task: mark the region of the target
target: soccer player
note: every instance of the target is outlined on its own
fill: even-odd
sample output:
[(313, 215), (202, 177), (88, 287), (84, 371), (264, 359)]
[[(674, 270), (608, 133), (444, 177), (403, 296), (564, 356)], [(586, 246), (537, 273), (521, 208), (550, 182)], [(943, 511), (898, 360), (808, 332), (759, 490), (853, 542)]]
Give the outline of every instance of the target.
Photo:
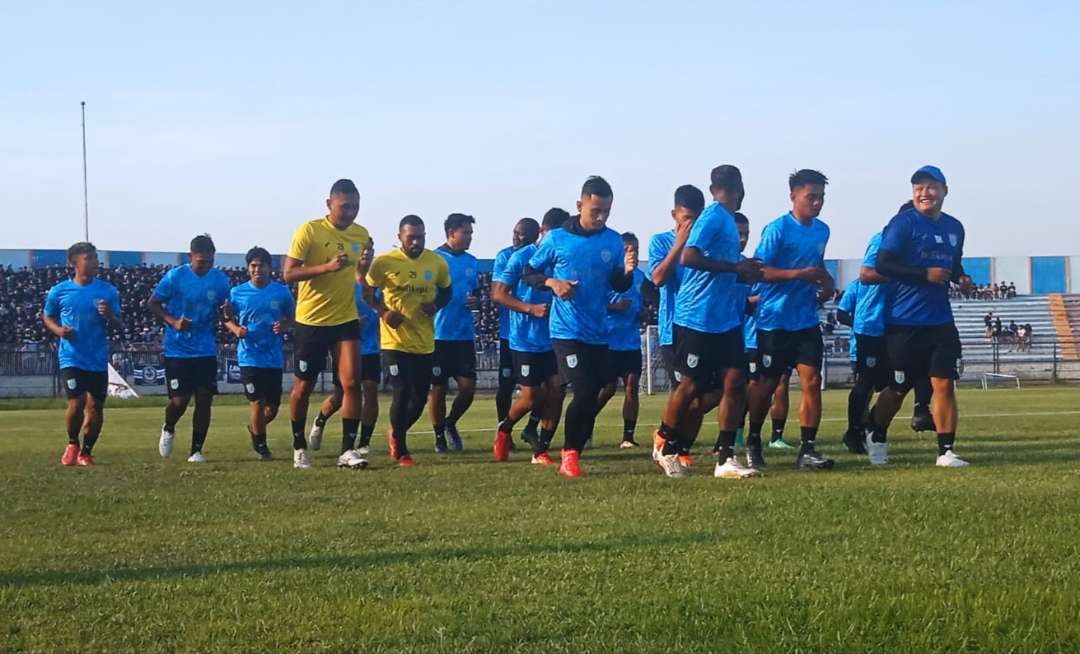
[[(593, 432), (599, 391), (606, 382), (607, 352), (607, 302), (610, 291), (623, 292), (631, 287), (637, 262), (630, 250), (624, 251), (620, 235), (606, 226), (613, 202), (613, 192), (608, 182), (601, 177), (589, 177), (583, 185), (577, 205), (579, 214), (568, 221), (563, 228), (549, 233), (527, 263), (523, 278), (535, 288), (549, 288), (554, 294), (549, 326), (562, 384), (573, 388), (574, 396), (567, 408), (559, 474), (573, 478), (581, 475), (580, 454)], [(551, 275), (544, 274), (550, 268)]]
[(446, 259), (425, 248), (425, 225), (417, 215), (407, 215), (399, 223), (399, 247), (375, 258), (364, 280), (368, 286), (382, 291), (382, 299), (378, 306), (381, 321), (380, 340), (392, 390), (390, 413), (390, 455), (401, 466), (416, 465), (407, 447), (407, 431), (422, 415), (434, 371), (434, 317), (439, 309), (447, 305), (452, 296), (450, 271)]
[[(363, 280), (364, 271), (369, 268), (373, 254), (373, 242), (365, 251), (355, 269), (355, 298), (362, 330), (361, 345), (361, 389), (363, 397), (360, 420), (360, 432), (356, 445), (357, 452), (364, 458), (369, 454), (371, 440), (379, 414), (378, 390), (381, 379), (381, 367), (379, 337), (380, 324), (378, 312), (372, 306), (379, 301), (378, 293), (369, 295)], [(335, 371), (334, 380), (334, 392), (324, 400), (309, 432), (308, 440), (312, 450), (320, 449), (323, 430), (330, 417), (341, 408), (343, 395), (340, 381)], [(339, 465), (344, 462), (348, 468), (348, 460), (342, 462), (339, 456)], [(348, 453), (343, 448), (342, 456)]]
[[(89, 242), (78, 242), (67, 249), (67, 261), (74, 269), (73, 278), (56, 284), (47, 293), (42, 316), (45, 327), (59, 339), (58, 351), (60, 374), (68, 401), (65, 416), (68, 444), (61, 459), (63, 465), (93, 466), (92, 451), (102, 429), (108, 386), (108, 350), (107, 329), (121, 327), (119, 293), (111, 284), (97, 278), (99, 263), (96, 247)], [(82, 433), (82, 444), (80, 449), (80, 429)]]
[(225, 327), (238, 339), (237, 356), (246, 397), (250, 404), (250, 419), (248, 428), (253, 449), (261, 460), (270, 460), (272, 456), (267, 443), (267, 426), (277, 417), (282, 392), (284, 332), (291, 326), (295, 309), (294, 299), (288, 287), (270, 279), (272, 261), (270, 253), (266, 249), (256, 246), (248, 251), (245, 257), (250, 281), (231, 288), (227, 308)]
[(959, 283), (962, 292), (970, 292), (971, 280), (964, 272), (962, 260), (965, 231), (959, 220), (941, 211), (948, 189), (944, 174), (936, 166), (923, 166), (911, 176), (914, 206), (893, 217), (884, 230), (876, 263), (876, 271), (889, 278), (887, 309), (885, 315), (887, 352), (895, 370), (891, 386), (895, 394), (881, 394), (871, 415), (871, 434), (867, 444), (871, 461), (888, 459), (885, 430), (901, 406), (902, 400), (914, 380), (929, 374), (933, 393), (931, 409), (937, 432), (938, 448), (937, 467), (961, 467), (969, 464), (953, 452), (958, 413), (954, 386), (962, 363), (962, 349), (948, 296), (949, 282)]
[[(447, 241), (434, 251), (448, 263), (452, 285), (452, 297), (436, 314), (434, 322), (435, 334), (434, 366), (429, 397), (429, 410), (435, 434), (435, 453), (446, 453), (448, 448), (447, 435), (451, 450), (461, 451), (464, 446), (456, 424), (472, 404), (476, 385), (475, 328), (471, 309), (475, 302), (475, 296), (478, 286), (478, 263), (475, 257), (467, 252), (471, 244), (475, 220), (472, 216), (452, 212), (443, 223)], [(450, 377), (457, 383), (457, 394), (448, 414), (445, 401)]]
[[(621, 293), (612, 292), (609, 297), (607, 318), (610, 380), (600, 391), (597, 409), (598, 414), (615, 394), (618, 381), (622, 381), (625, 391), (622, 410), (623, 426), (621, 449), (634, 448), (639, 446), (635, 439), (635, 432), (639, 411), (639, 382), (642, 369), (641, 336), (640, 332), (642, 301), (642, 285), (646, 282), (645, 273), (638, 268), (633, 271), (634, 278), (630, 289)], [(639, 255), (639, 243), (635, 234), (626, 231), (622, 236), (625, 253), (637, 260)]]
[(564, 396), (549, 330), (549, 317), (552, 295), (549, 290), (534, 288), (522, 280), (524, 269), (537, 249), (536, 240), (545, 238), (551, 230), (561, 228), (570, 215), (562, 209), (553, 208), (546, 213), (540, 226), (529, 218), (519, 222), (526, 244), (513, 254), (498, 275), (493, 279), (492, 298), (494, 302), (511, 310), (509, 338), (516, 380), (521, 389), (520, 396), (511, 406), (505, 419), (499, 422), (493, 447), (494, 458), (498, 461), (508, 460), (513, 426), (529, 412), (541, 418), (539, 434), (528, 439), (533, 451), (532, 464), (550, 465), (554, 463), (548, 452), (561, 415)]
[(322, 217), (303, 223), (294, 233), (283, 267), (284, 282), (298, 284), (294, 341), (294, 383), (290, 396), (290, 415), (293, 440), (293, 468), (308, 469), (311, 465), (305, 433), (309, 398), (330, 354), (342, 388), (342, 448), (348, 456), (346, 468), (365, 468), (368, 462), (354, 447), (362, 409), (360, 328), (354, 290), (355, 282), (354, 268), (371, 241), (368, 230), (355, 222), (359, 208), (359, 193), (352, 180), (340, 179), (332, 185), (326, 204), (328, 213)]
[(819, 453), (816, 447), (816, 437), (821, 418), (821, 369), (824, 349), (817, 310), (819, 296), (832, 295), (833, 281), (824, 266), (824, 254), (830, 233), (828, 226), (818, 218), (823, 205), (827, 178), (818, 171), (802, 169), (788, 177), (792, 210), (765, 226), (755, 256), (763, 262), (763, 280), (757, 310), (758, 370), (761, 378), (750, 393), (749, 429), (746, 441), (748, 457), (757, 466), (764, 461), (761, 444), (761, 430), (779, 379), (788, 368), (794, 368), (799, 376), (802, 392), (800, 411), (801, 443), (796, 463), (799, 470), (819, 470), (832, 468), (833, 461)]
[(230, 286), (227, 276), (220, 270), (213, 267), (216, 248), (209, 234), (195, 236), (190, 243), (190, 263), (170, 269), (158, 283), (148, 302), (151, 313), (165, 324), (163, 351), (169, 399), (165, 409), (165, 420), (159, 438), (159, 454), (167, 459), (172, 453), (176, 424), (184, 414), (193, 394), (195, 398), (189, 463), (202, 463), (206, 461), (202, 451), (210, 425), (212, 401), (217, 391), (218, 366), (215, 328), (219, 317), (219, 310), (228, 299)]
[(734, 456), (735, 433), (745, 404), (746, 379), (743, 328), (745, 297), (734, 289), (737, 279), (753, 283), (760, 275), (760, 263), (752, 259), (739, 260), (740, 239), (733, 214), (738, 209), (745, 192), (740, 171), (734, 166), (724, 165), (712, 170), (710, 191), (715, 199), (694, 222), (682, 255), (682, 262), (686, 270), (676, 298), (674, 319), (675, 369), (682, 378), (669, 398), (654, 438), (654, 459), (668, 477), (685, 477), (689, 469), (679, 458), (680, 424), (691, 404), (713, 389), (722, 392), (718, 412), (719, 435), (718, 439), (719, 459), (713, 475), (723, 478), (742, 478), (760, 475), (756, 469), (743, 467)]

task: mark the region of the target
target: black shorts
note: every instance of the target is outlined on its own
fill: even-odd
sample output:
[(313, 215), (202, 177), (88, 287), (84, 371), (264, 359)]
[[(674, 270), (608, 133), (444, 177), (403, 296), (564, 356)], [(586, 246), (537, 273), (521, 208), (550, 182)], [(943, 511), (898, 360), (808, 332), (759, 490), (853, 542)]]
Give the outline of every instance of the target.
[(911, 327), (893, 326), (887, 328), (886, 339), (887, 350), (894, 372), (891, 386), (897, 390), (906, 390), (910, 388), (914, 379), (927, 376), (954, 380), (959, 378), (963, 367), (961, 343), (957, 329), (953, 323), (943, 325)]
[(759, 374), (765, 377), (776, 379), (791, 371), (796, 365), (805, 365), (820, 369), (822, 365), (824, 347), (820, 327), (814, 327), (797, 331), (773, 330), (758, 330), (758, 355), (757, 360)]
[(215, 395), (218, 391), (217, 382), (218, 374), (217, 357), (182, 358), (176, 357), (164, 357), (166, 381), (169, 397), (197, 394), (206, 394)]
[(534, 387), (539, 386), (558, 374), (558, 366), (554, 351), (549, 351), (543, 352), (529, 352), (513, 351), (513, 369), (516, 383), (528, 387)]
[[(361, 328), (358, 319), (334, 326), (316, 326), (296, 324), (294, 330), (294, 373), (297, 378), (313, 382), (325, 368), (327, 356), (337, 357), (337, 344), (344, 341), (357, 341), (361, 339)], [(333, 364), (333, 370), (338, 366), (336, 360)]]
[(659, 349), (662, 362), (668, 374), (669, 387), (673, 389), (681, 380), (681, 374), (675, 370), (675, 345), (660, 345)]
[[(377, 384), (381, 384), (381, 357), (379, 353), (361, 355), (361, 371), (360, 382), (373, 382)], [(337, 388), (342, 387), (335, 366), (332, 383)]]
[(281, 368), (266, 368), (241, 366), (240, 370), (245, 396), (249, 402), (263, 401), (272, 406), (279, 406), (281, 397), (283, 372)]
[(608, 359), (608, 381), (609, 383), (621, 380), (625, 381), (626, 377), (631, 374), (640, 375), (642, 371), (643, 359), (642, 354), (640, 349), (634, 350), (609, 350)]
[(75, 399), (81, 397), (85, 394), (89, 394), (100, 403), (104, 401), (107, 396), (108, 386), (108, 371), (88, 371), (80, 368), (69, 367), (60, 369), (60, 373), (67, 399)]
[(422, 354), (410, 353), (393, 350), (384, 350), (382, 354), (384, 359), (384, 364), (388, 372), (391, 388), (430, 386), (430, 382), (433, 376), (434, 354)]
[(560, 378), (563, 387), (569, 386), (577, 392), (591, 389), (597, 392), (607, 383), (606, 372), (608, 364), (608, 347), (602, 344), (590, 344), (574, 340), (552, 339), (553, 346)]
[(701, 391), (713, 390), (722, 387), (724, 370), (731, 369), (745, 370), (746, 366), (742, 326), (738, 326), (726, 332), (720, 333), (702, 332), (676, 324), (674, 328), (675, 334), (675, 369), (681, 375), (693, 379), (698, 385)]
[(500, 387), (508, 385), (513, 385), (515, 380), (515, 370), (517, 367), (515, 356), (516, 353), (511, 350), (508, 339), (499, 339), (499, 374), (498, 383)]
[(476, 369), (476, 355), (474, 342), (470, 340), (436, 340), (431, 385), (446, 385), (449, 378), (466, 378), (475, 380), (477, 376)]
[(893, 382), (893, 372), (887, 350), (885, 337), (855, 334), (856, 360), (854, 366), (856, 374), (865, 375), (879, 392)]

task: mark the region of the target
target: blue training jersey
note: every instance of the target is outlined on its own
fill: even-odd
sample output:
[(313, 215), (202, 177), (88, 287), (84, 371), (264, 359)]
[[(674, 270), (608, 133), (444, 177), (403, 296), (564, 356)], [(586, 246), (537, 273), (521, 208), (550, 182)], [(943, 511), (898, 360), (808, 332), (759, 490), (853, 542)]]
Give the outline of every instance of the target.
[[(863, 286), (857, 278), (848, 284), (843, 293), (837, 306), (838, 311), (842, 311), (847, 313), (853, 317), (854, 324), (860, 295), (868, 286)], [(857, 360), (856, 341), (854, 335), (858, 333), (853, 325), (852, 330), (853, 337), (850, 339), (849, 352), (849, 359), (853, 362)]]
[(478, 285), (478, 263), (475, 257), (466, 252), (455, 253), (444, 245), (434, 251), (447, 261), (450, 273), (452, 296), (448, 304), (437, 311), (434, 320), (435, 340), (474, 340), (475, 330), (472, 312), (467, 303), (470, 296), (476, 292)]
[[(744, 345), (744, 349), (748, 348), (747, 341), (747, 325), (751, 321), (752, 317), (746, 314), (746, 308), (747, 302), (753, 291), (753, 285), (741, 282), (737, 277), (730, 297), (733, 305), (732, 309), (740, 318), (742, 326)], [(746, 257), (740, 254), (738, 258), (741, 261), (746, 260)], [(756, 348), (756, 331), (755, 331), (753, 340)]]
[(549, 325), (552, 339), (577, 340), (588, 344), (607, 345), (607, 299), (611, 289), (611, 277), (623, 269), (623, 244), (621, 236), (609, 227), (592, 234), (577, 233), (570, 227), (579, 218), (572, 218), (567, 227), (549, 232), (527, 264), (535, 270), (552, 269), (552, 278), (577, 282), (573, 295), (568, 301), (554, 296)]
[[(685, 268), (681, 263), (677, 262), (670, 277), (662, 286), (658, 287), (659, 298), (658, 317), (658, 330), (659, 342), (660, 346), (673, 345), (673, 324), (675, 308), (675, 299), (685, 272)], [(675, 231), (672, 230), (656, 234), (650, 239), (648, 259), (650, 277), (663, 261), (674, 246), (676, 239)]]
[(218, 318), (218, 310), (228, 297), (230, 290), (228, 277), (220, 269), (212, 268), (202, 276), (196, 275), (188, 264), (169, 269), (154, 289), (153, 297), (162, 302), (166, 312), (177, 318), (186, 317), (191, 321), (190, 329), (182, 332), (176, 331), (172, 326), (166, 325), (163, 345), (164, 355), (168, 357), (187, 358), (209, 357), (216, 356), (215, 328)]
[[(883, 336), (885, 332), (885, 317), (887, 306), (888, 284), (860, 284), (857, 301), (853, 315), (854, 319), (853, 332), (867, 336)], [(872, 237), (864, 254), (863, 265), (872, 268), (876, 267), (878, 251), (883, 234), (879, 233)]]
[[(757, 341), (757, 309), (755, 305), (754, 311), (746, 316), (744, 320), (743, 326), (744, 346), (747, 351), (752, 350), (756, 350), (758, 346)], [(748, 298), (760, 295), (762, 283), (755, 283), (751, 288)]]
[[(937, 220), (931, 220), (913, 208), (900, 213), (890, 220), (883, 233), (880, 249), (894, 254), (906, 265), (926, 268), (939, 267), (953, 270), (955, 264), (962, 256), (965, 234), (962, 223), (943, 212)], [(933, 284), (927, 281), (916, 282), (893, 280), (888, 285), (888, 309), (886, 315), (886, 324), (902, 326), (934, 326), (953, 323), (953, 315), (948, 296), (948, 284)]]
[[(355, 301), (359, 315), (363, 320), (361, 339), (361, 355), (380, 354), (380, 320), (378, 312), (364, 301), (363, 293), (364, 285), (357, 283), (355, 289)], [(381, 290), (376, 288), (376, 302), (381, 298)]]
[[(492, 280), (498, 280), (505, 268), (510, 258), (516, 251), (512, 245), (499, 251), (494, 260), (492, 275)], [(508, 341), (510, 332), (511, 312), (509, 309), (500, 305), (498, 308), (499, 330), (499, 339)]]
[(98, 304), (102, 301), (106, 302), (114, 315), (119, 316), (121, 312), (118, 290), (108, 282), (95, 278), (83, 287), (71, 279), (58, 283), (48, 291), (43, 312), (64, 326), (74, 329), (74, 339), (59, 338), (58, 355), (60, 368), (74, 368), (95, 372), (106, 371), (108, 366), (108, 337), (106, 320), (98, 311)]
[[(507, 286), (517, 300), (530, 304), (552, 304), (553, 294), (548, 290), (536, 289), (522, 281), (524, 270), (530, 259), (539, 247), (531, 243), (514, 252), (498, 276), (492, 279)], [(537, 318), (529, 314), (510, 310), (509, 334), (508, 339), (511, 350), (522, 352), (545, 352), (553, 350), (549, 328), (549, 318)]]
[[(764, 229), (755, 255), (765, 266), (787, 270), (811, 267), (824, 267), (824, 254), (830, 235), (829, 227), (816, 217), (809, 225), (802, 225), (790, 212), (768, 224)], [(764, 283), (759, 297), (757, 326), (759, 330), (797, 331), (819, 326), (817, 284), (799, 280), (781, 282)]]
[(608, 300), (609, 305), (625, 300), (630, 302), (629, 307), (622, 311), (613, 311), (609, 308), (607, 317), (608, 337), (608, 346), (610, 350), (619, 351), (633, 351), (640, 350), (641, 345), (640, 330), (640, 316), (642, 304), (642, 295), (641, 290), (646, 278), (644, 272), (637, 268), (633, 275), (633, 281), (630, 289), (624, 292), (610, 292)]
[[(733, 310), (731, 295), (735, 292), (736, 274), (705, 271), (686, 267), (675, 300), (674, 323), (700, 332), (723, 333), (742, 326), (742, 316)], [(685, 247), (699, 249), (705, 257), (715, 260), (736, 263), (740, 255), (740, 241), (734, 218), (721, 204), (714, 202), (705, 209), (696, 220)]]
[(283, 350), (284, 342), (283, 336), (273, 333), (273, 324), (295, 314), (295, 302), (287, 286), (273, 281), (260, 288), (249, 282), (231, 288), (229, 299), (235, 311), (237, 324), (247, 328), (247, 335), (238, 341), (237, 353), (239, 365), (243, 367), (282, 368), (284, 364)]

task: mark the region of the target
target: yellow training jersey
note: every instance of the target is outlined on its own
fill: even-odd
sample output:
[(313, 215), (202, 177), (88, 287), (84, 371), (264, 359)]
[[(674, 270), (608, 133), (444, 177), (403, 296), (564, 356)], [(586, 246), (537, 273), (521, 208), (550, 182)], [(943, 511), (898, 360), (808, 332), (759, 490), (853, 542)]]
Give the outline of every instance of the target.
[(426, 248), (418, 258), (412, 259), (399, 248), (375, 258), (367, 274), (366, 281), (368, 285), (382, 290), (383, 302), (387, 309), (399, 312), (405, 317), (405, 321), (395, 329), (390, 327), (384, 319), (381, 323), (380, 332), (382, 349), (418, 354), (428, 354), (434, 352), (434, 317), (424, 313), (420, 308), (422, 303), (434, 302), (437, 288), (447, 288), (451, 283), (449, 269), (445, 259)]
[(336, 227), (325, 217), (305, 222), (295, 231), (287, 256), (300, 261), (306, 266), (320, 265), (330, 261), (343, 252), (349, 257), (349, 263), (338, 271), (324, 274), (308, 280), (299, 282), (296, 309), (296, 322), (312, 326), (332, 326), (342, 324), (359, 318), (354, 296), (355, 280), (355, 264), (370, 241), (369, 233), (365, 228), (355, 223), (342, 230)]

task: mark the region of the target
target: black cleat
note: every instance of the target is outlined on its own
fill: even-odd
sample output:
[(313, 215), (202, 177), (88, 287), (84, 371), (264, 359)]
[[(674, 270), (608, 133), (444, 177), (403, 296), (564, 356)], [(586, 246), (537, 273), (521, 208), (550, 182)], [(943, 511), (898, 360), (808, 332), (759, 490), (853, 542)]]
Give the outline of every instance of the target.
[(931, 431), (936, 431), (934, 421), (932, 416), (928, 410), (917, 410), (913, 415), (911, 422), (911, 429), (916, 432)]
[(825, 457), (815, 450), (809, 450), (799, 454), (795, 464), (798, 470), (822, 470), (831, 469), (834, 465), (834, 460)]
[(456, 424), (447, 423), (445, 426), (446, 434), (448, 436), (451, 450), (459, 452), (463, 450), (463, 444), (461, 436), (457, 429)]
[(255, 443), (253, 441), (252, 446), (261, 461), (267, 461), (272, 460), (272, 454), (265, 442)]
[(860, 431), (856, 431), (848, 430), (843, 437), (843, 443), (850, 452), (856, 454), (866, 454), (865, 439), (864, 434)]
[(443, 454), (448, 452), (448, 447), (447, 440), (445, 436), (436, 436), (434, 449), (435, 453)]
[(762, 468), (768, 466), (763, 455), (763, 448), (759, 445), (757, 446), (748, 446), (746, 449), (746, 454), (747, 466), (753, 468)]

